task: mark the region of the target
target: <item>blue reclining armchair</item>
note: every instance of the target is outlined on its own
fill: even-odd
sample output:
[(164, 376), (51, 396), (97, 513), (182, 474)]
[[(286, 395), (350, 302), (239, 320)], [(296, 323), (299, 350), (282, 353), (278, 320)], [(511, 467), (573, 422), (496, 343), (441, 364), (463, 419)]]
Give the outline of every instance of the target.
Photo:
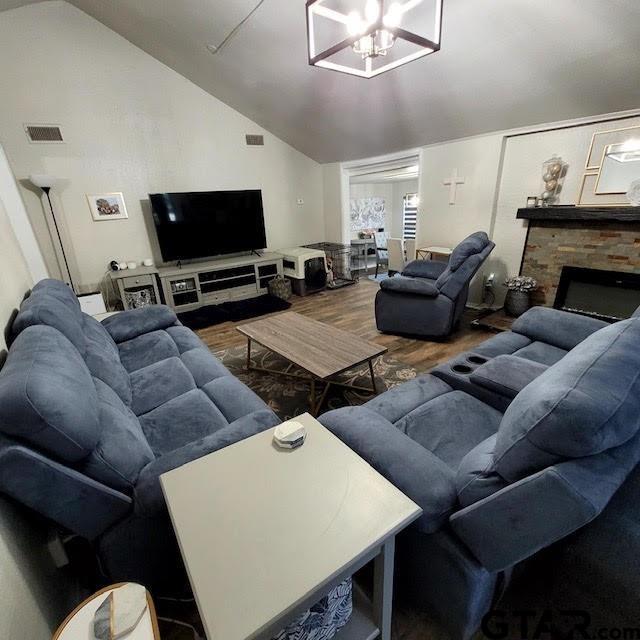
[(447, 337), (457, 324), (464, 310), (468, 296), (469, 284), (495, 246), (484, 232), (476, 232), (461, 242), (451, 254), (449, 263), (420, 260), (413, 261), (405, 267), (401, 275), (382, 281), (374, 303), (377, 327), (381, 332), (426, 337)]

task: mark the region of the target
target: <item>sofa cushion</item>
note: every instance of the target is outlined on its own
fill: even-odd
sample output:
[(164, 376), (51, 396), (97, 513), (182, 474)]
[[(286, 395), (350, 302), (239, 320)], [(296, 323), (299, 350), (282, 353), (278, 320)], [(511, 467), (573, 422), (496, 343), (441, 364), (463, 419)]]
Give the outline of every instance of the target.
[(567, 353), (567, 351), (544, 342), (536, 341), (516, 351), (512, 355), (544, 365), (550, 366), (561, 360)]
[(548, 367), (532, 360), (528, 360), (514, 355), (505, 354), (497, 356), (489, 360), (473, 371), (469, 377), (472, 382), (484, 388), (508, 398), (513, 398), (526, 386), (545, 371)]
[(121, 363), (117, 346), (106, 330), (93, 318), (83, 313), (83, 326), (85, 338), (84, 360), (93, 376), (100, 379), (114, 390), (125, 404), (130, 405), (132, 400), (132, 391), (128, 372)]
[(381, 290), (406, 294), (412, 294), (421, 295), (429, 297), (437, 297), (439, 294), (439, 290), (435, 285), (434, 281), (424, 278), (416, 278), (401, 276), (396, 276), (382, 281), (380, 284)]
[(264, 401), (260, 398), (248, 387), (233, 376), (222, 376), (204, 385), (202, 389), (229, 423), (234, 421), (249, 413), (262, 410), (266, 408)]
[(489, 245), (490, 241), (486, 233), (481, 231), (472, 234), (466, 238), (456, 246), (451, 255), (448, 263), (449, 269), (453, 272), (457, 271), (462, 264), (470, 257), (481, 252)]
[(508, 331), (497, 334), (473, 348), (474, 353), (485, 356), (492, 357), (504, 354), (512, 354), (531, 344), (531, 340), (525, 336)]
[(119, 343), (118, 346), (121, 363), (129, 373), (137, 370), (164, 359), (181, 355), (174, 341), (166, 331), (162, 330), (158, 330), (145, 334), (141, 335), (130, 340)]
[(202, 340), (190, 329), (181, 325), (171, 326), (166, 328), (167, 333), (169, 334), (176, 344), (181, 354), (194, 349), (200, 349), (209, 352), (208, 348)]
[(422, 404), (396, 423), (396, 427), (416, 442), (439, 458), (455, 471), (463, 457), (474, 447), (498, 430), (502, 414), (493, 408), (477, 399), (461, 391), (451, 391)]
[(54, 328), (67, 338), (82, 355), (84, 351), (85, 341), (82, 323), (82, 313), (79, 308), (61, 300), (57, 297), (51, 295), (47, 289), (41, 289), (36, 292), (35, 288), (32, 293), (22, 304), (12, 326), (12, 333), (15, 337), (28, 327), (33, 326), (44, 325)]
[(0, 431), (23, 440), (63, 461), (74, 462), (83, 459), (95, 448), (99, 438), (99, 428), (97, 396), (93, 380), (87, 367), (76, 348), (59, 332), (48, 326), (33, 326), (23, 330), (13, 343), (5, 364), (0, 373)]
[(419, 277), (435, 280), (447, 269), (447, 263), (430, 260), (414, 260), (406, 265), (402, 272), (402, 276), (413, 277)]
[(130, 310), (105, 318), (102, 323), (116, 343), (124, 342), (149, 333), (168, 328), (178, 322), (174, 311), (165, 305), (152, 305), (145, 307)]
[(129, 492), (136, 482), (140, 471), (155, 458), (136, 417), (111, 388), (99, 379), (94, 378), (98, 400), (100, 435), (98, 443), (87, 459), (82, 462), (81, 470), (91, 477), (113, 488)]
[(395, 423), (402, 419), (414, 410), (437, 397), (452, 391), (451, 387), (446, 383), (433, 375), (427, 374), (415, 378), (397, 386), (375, 397), (364, 405), (368, 409), (382, 416), (391, 423)]
[(508, 480), (514, 481), (564, 459), (590, 456), (621, 445), (635, 435), (640, 426), (640, 319), (631, 319), (608, 326), (593, 334), (521, 391), (506, 411), (497, 436), (495, 456), (495, 470)]
[(139, 416), (153, 410), (176, 397), (196, 388), (193, 377), (179, 357), (172, 357), (152, 364), (132, 372), (130, 379), (132, 388), (132, 401), (131, 408), (135, 415)]
[(197, 386), (201, 387), (208, 383), (220, 377), (232, 375), (224, 365), (208, 350), (198, 348), (182, 353), (181, 359), (193, 377)]
[(593, 318), (550, 308), (537, 306), (530, 309), (516, 320), (512, 326), (512, 331), (527, 336), (533, 341), (540, 341), (567, 351), (572, 349), (578, 344), (595, 332), (609, 325), (606, 322)]
[(156, 456), (160, 456), (166, 453), (207, 436), (226, 426), (228, 422), (222, 413), (204, 392), (199, 389), (194, 389), (164, 403), (157, 408), (139, 417), (140, 424), (151, 448)]
[(59, 280), (48, 278), (50, 279), (44, 279), (35, 284), (31, 293), (45, 293), (57, 299), (67, 305), (76, 308), (79, 312), (81, 308), (79, 300), (71, 288), (65, 283)]

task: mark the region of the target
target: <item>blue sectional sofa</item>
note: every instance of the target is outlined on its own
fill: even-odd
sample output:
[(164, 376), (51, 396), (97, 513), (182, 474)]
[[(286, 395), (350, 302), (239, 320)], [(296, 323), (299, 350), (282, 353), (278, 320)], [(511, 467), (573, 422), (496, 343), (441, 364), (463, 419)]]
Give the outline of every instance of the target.
[[(470, 638), (506, 584), (514, 566), (578, 530), (584, 536), (570, 537), (570, 557), (587, 565), (590, 552), (600, 555), (581, 576), (572, 577), (571, 561), (562, 563), (565, 582), (586, 585), (595, 574), (604, 580), (609, 565), (613, 584), (622, 585), (618, 595), (637, 610), (638, 574), (633, 570), (640, 547), (636, 510), (638, 480), (634, 471), (640, 457), (640, 316), (610, 325), (596, 320), (545, 308), (533, 308), (514, 323), (512, 331), (498, 334), (475, 349), (358, 407), (344, 408), (324, 414), (319, 420), (423, 508), (423, 517), (398, 541), (399, 583), (456, 638)], [(613, 500), (617, 514), (614, 521), (629, 546), (624, 560), (608, 553), (609, 539), (617, 535), (609, 520), (596, 519), (630, 475), (632, 499)]]
[(280, 423), (276, 415), (251, 390), (230, 374), (193, 332), (181, 325), (169, 307), (157, 306), (120, 313), (101, 323), (81, 312), (77, 298), (65, 283), (46, 279), (35, 286), (13, 322), (12, 340), (6, 362), (0, 373), (0, 491), (93, 543), (104, 571), (111, 580), (134, 580), (159, 588), (175, 588), (177, 573), (183, 570), (159, 483), (160, 474)]

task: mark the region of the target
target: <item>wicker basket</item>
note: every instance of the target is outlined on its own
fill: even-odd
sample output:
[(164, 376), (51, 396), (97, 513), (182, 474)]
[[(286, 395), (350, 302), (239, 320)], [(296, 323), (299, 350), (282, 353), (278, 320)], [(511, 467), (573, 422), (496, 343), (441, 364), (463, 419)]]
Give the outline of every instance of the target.
[(286, 301), (290, 299), (292, 295), (292, 288), (290, 280), (286, 279), (281, 274), (268, 282), (268, 290), (270, 295)]

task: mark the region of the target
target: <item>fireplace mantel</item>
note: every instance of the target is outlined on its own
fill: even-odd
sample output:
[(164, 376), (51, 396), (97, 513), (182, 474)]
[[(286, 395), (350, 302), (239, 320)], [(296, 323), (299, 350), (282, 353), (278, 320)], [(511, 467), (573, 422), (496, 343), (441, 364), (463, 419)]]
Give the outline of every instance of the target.
[(640, 223), (640, 207), (588, 207), (566, 206), (552, 206), (550, 207), (522, 208), (518, 210), (516, 218), (520, 219), (554, 221), (586, 221), (609, 222), (636, 222)]

